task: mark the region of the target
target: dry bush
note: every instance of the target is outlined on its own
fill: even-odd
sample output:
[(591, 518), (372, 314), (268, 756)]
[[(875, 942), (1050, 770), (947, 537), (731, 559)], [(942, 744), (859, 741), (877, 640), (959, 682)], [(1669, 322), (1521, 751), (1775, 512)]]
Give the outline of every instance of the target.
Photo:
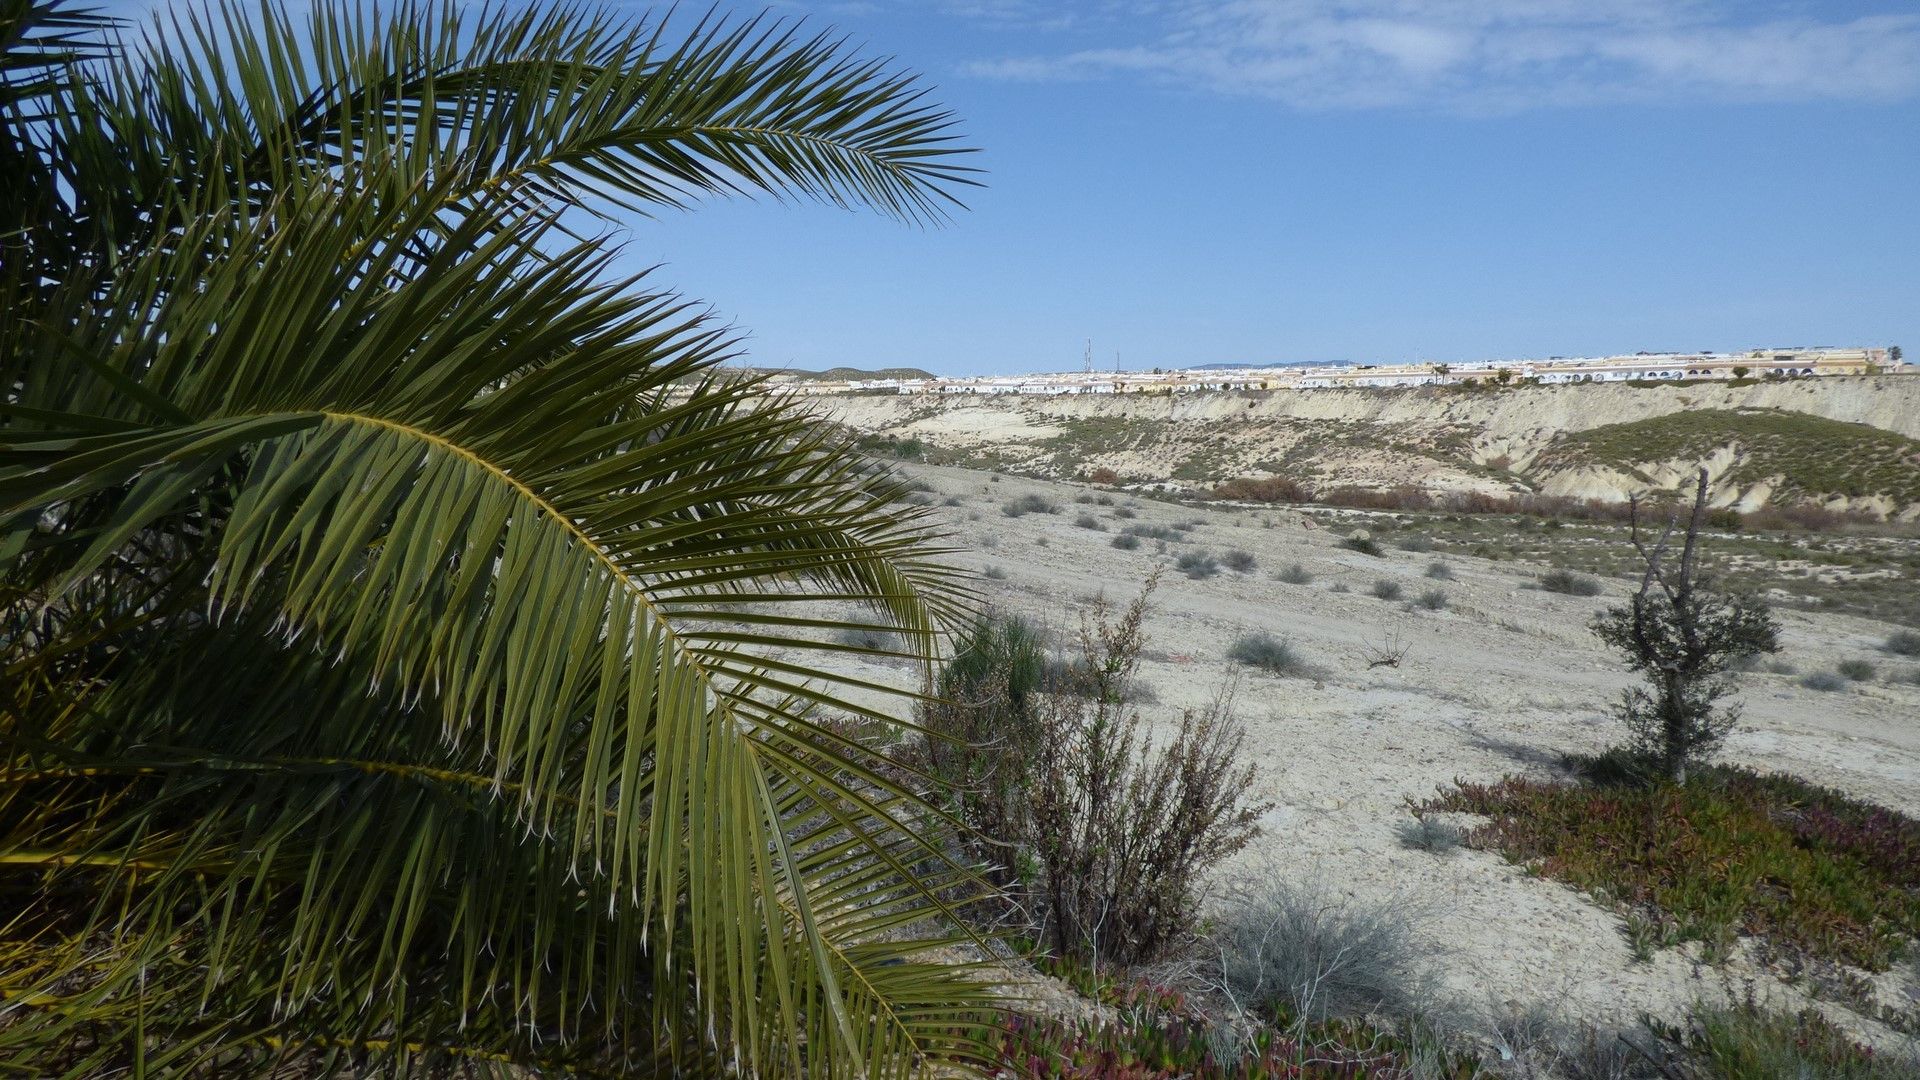
[(1090, 483), (1106, 486), (1112, 486), (1119, 483), (1119, 476), (1112, 468), (1100, 467), (1092, 470), (1087, 474), (1087, 479)]
[(1261, 478), (1235, 478), (1216, 486), (1208, 495), (1215, 499), (1237, 501), (1300, 503), (1312, 500), (1313, 493), (1307, 486), (1292, 478), (1278, 476)]
[(1206, 708), (1186, 711), (1163, 744), (1153, 744), (1134, 705), (1147, 602), (1154, 581), (1118, 615), (1099, 599), (1083, 619), (1076, 659), (1049, 665), (1036, 632), (1007, 619), (976, 633), (941, 677), (942, 702), (923, 710), (929, 771), (950, 786), (955, 814), (977, 834), (973, 842), (995, 880), (1057, 956), (1085, 962), (1127, 965), (1151, 959), (1192, 935), (1197, 922), (1201, 883), (1209, 869), (1247, 844), (1267, 806), (1249, 799), (1255, 769), (1242, 764), (1245, 731), (1224, 688)]
[(1434, 984), (1430, 961), (1415, 929), (1416, 915), (1399, 901), (1362, 902), (1316, 884), (1303, 885), (1285, 875), (1268, 875), (1222, 915), (1212, 938), (1220, 958), (1223, 989), (1238, 1007), (1264, 1019), (1282, 1015), (1307, 1024), (1342, 1019), (1419, 1017), (1428, 1014)]

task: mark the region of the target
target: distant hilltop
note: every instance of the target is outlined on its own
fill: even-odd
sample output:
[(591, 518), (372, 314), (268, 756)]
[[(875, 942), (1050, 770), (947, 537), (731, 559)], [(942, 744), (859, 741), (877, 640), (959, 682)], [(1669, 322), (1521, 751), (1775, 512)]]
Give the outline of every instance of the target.
[(1078, 372), (945, 379), (917, 369), (884, 369), (868, 373), (840, 367), (821, 372), (781, 372), (773, 378), (798, 393), (1001, 394), (1055, 395), (1253, 391), (1441, 386), (1467, 384), (1551, 384), (1800, 378), (1813, 376), (1900, 374), (1917, 370), (1904, 362), (1899, 347), (1794, 347), (1723, 353), (1651, 353), (1598, 357), (1381, 365), (1280, 365), (1265, 367), (1222, 365), (1180, 369), (1124, 372)]

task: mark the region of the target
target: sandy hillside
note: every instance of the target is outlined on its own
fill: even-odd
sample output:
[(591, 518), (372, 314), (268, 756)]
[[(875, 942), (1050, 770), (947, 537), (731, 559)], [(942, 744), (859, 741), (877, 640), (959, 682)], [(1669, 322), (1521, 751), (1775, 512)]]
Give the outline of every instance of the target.
[(1027, 475), (1072, 479), (1104, 467), (1127, 479), (1203, 489), (1235, 476), (1284, 476), (1322, 487), (1390, 488), (1408, 484), (1429, 491), (1499, 495), (1525, 491), (1613, 500), (1690, 473), (1702, 456), (1694, 446), (1674, 446), (1672, 456), (1620, 461), (1577, 438), (1583, 433), (1625, 425), (1654, 425), (1660, 432), (1628, 430), (1627, 447), (1683, 437), (1688, 415), (1717, 428), (1736, 416), (1798, 418), (1800, 444), (1784, 454), (1775, 436), (1739, 422), (1715, 436), (1727, 449), (1708, 460), (1718, 497), (1747, 511), (1766, 507), (1781, 485), (1793, 500), (1812, 499), (1833, 509), (1920, 519), (1920, 375), (1806, 379), (1780, 382), (1516, 387), (1496, 392), (1463, 393), (1431, 388), (1091, 396), (853, 395), (814, 399), (825, 415), (863, 433), (919, 440), (971, 464), (999, 462)]
[[(1619, 735), (1604, 713), (1628, 677), (1583, 626), (1602, 604), (1625, 593), (1617, 581), (1597, 600), (1523, 589), (1534, 568), (1446, 555), (1456, 581), (1433, 581), (1424, 574), (1437, 556), (1392, 550), (1379, 559), (1335, 547), (1339, 537), (1290, 512), (1191, 508), (1119, 496), (1138, 518), (1116, 521), (1114, 508), (1073, 502), (1091, 489), (945, 468), (915, 468), (912, 473), (961, 505), (941, 508), (965, 553), (957, 560), (995, 575), (979, 583), (993, 604), (1070, 631), (1096, 595), (1125, 603), (1157, 564), (1169, 567), (1154, 601), (1144, 679), (1159, 699), (1143, 711), (1158, 722), (1201, 702), (1236, 677), (1238, 711), (1250, 725), (1260, 796), (1276, 803), (1262, 837), (1228, 874), (1283, 872), (1369, 898), (1397, 898), (1416, 913), (1444, 963), (1446, 987), (1462, 1009), (1546, 1008), (1588, 1022), (1630, 1024), (1643, 1012), (1672, 1016), (1692, 999), (1717, 996), (1751, 978), (1767, 995), (1792, 992), (1742, 958), (1718, 968), (1696, 966), (1681, 949), (1661, 950), (1651, 963), (1633, 963), (1619, 918), (1563, 886), (1528, 876), (1489, 852), (1431, 854), (1402, 847), (1395, 828), (1409, 819), (1405, 805), (1455, 778), (1485, 781), (1516, 771), (1545, 775), (1562, 752), (1598, 750)], [(1731, 740), (1730, 760), (1794, 773), (1912, 813), (1920, 813), (1920, 686), (1879, 681), (1824, 693), (1803, 689), (1793, 676), (1754, 673), (1745, 682), (1745, 728)], [(1829, 670), (1843, 658), (1870, 657), (1886, 676), (1904, 669), (1875, 651), (1892, 627), (1850, 617), (1783, 611), (1785, 657), (1802, 671)], [(1251, 629), (1289, 637), (1324, 673), (1308, 681), (1237, 671), (1224, 659), (1232, 640)], [(1252, 553), (1258, 568), (1195, 582), (1172, 570), (1172, 554), (1193, 549)], [(1201, 522), (1169, 553), (1115, 550), (1110, 541), (1121, 525)], [(1409, 598), (1440, 587), (1448, 605), (1436, 613), (1376, 599), (1368, 591), (1381, 579), (1400, 582)], [(1406, 641), (1406, 660), (1397, 668), (1367, 668), (1363, 651), (1390, 634)], [(1000, 506), (1030, 492), (1055, 500), (1061, 512), (1007, 517)], [(1886, 995), (1920, 994), (1920, 976), (1911, 970), (1880, 979)], [(1298, 561), (1314, 575), (1310, 585), (1282, 584), (1272, 573)], [(1094, 515), (1100, 531), (1075, 525), (1081, 513)]]

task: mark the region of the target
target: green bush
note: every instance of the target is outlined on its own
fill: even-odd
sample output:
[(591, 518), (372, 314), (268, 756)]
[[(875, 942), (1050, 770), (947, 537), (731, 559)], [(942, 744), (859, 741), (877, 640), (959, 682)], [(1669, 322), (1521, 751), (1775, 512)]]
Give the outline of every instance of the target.
[(1876, 667), (1870, 662), (1863, 659), (1851, 659), (1840, 662), (1836, 667), (1838, 674), (1853, 682), (1864, 682), (1872, 680), (1876, 674)]
[(1340, 547), (1371, 556), (1382, 556), (1384, 552), (1381, 546), (1375, 541), (1368, 537), (1360, 536), (1351, 536), (1340, 541)]

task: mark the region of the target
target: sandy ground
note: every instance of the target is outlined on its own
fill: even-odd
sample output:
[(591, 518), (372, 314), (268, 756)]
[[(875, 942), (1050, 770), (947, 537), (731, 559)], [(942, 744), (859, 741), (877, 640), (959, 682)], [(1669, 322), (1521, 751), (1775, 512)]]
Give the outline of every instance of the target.
[[(1391, 549), (1380, 559), (1338, 548), (1339, 535), (1286, 511), (1199, 509), (1118, 496), (1146, 524), (1202, 523), (1171, 554), (1115, 550), (1113, 508), (1072, 502), (1090, 489), (957, 469), (913, 468), (913, 474), (962, 505), (942, 508), (966, 565), (1004, 576), (979, 583), (992, 604), (1071, 631), (1094, 596), (1125, 604), (1157, 564), (1168, 567), (1153, 601), (1143, 678), (1160, 700), (1142, 711), (1156, 723), (1204, 702), (1223, 682), (1238, 678), (1237, 709), (1249, 726), (1258, 797), (1275, 803), (1258, 841), (1222, 875), (1283, 873), (1370, 900), (1393, 899), (1415, 914), (1439, 957), (1446, 992), (1458, 1008), (1484, 1014), (1541, 1009), (1578, 1022), (1629, 1025), (1644, 1013), (1677, 1017), (1688, 1002), (1756, 989), (1765, 998), (1798, 993), (1741, 956), (1719, 967), (1699, 965), (1685, 949), (1663, 949), (1648, 963), (1633, 962), (1619, 917), (1565, 886), (1530, 876), (1492, 853), (1461, 850), (1443, 856), (1405, 848), (1395, 829), (1409, 819), (1407, 805), (1457, 778), (1482, 782), (1515, 772), (1548, 776), (1563, 752), (1597, 750), (1620, 737), (1606, 710), (1629, 678), (1584, 626), (1596, 610), (1625, 591), (1614, 581), (1601, 598), (1576, 598), (1523, 588), (1538, 568)], [(1727, 760), (1796, 774), (1911, 813), (1920, 813), (1920, 686), (1871, 683), (1823, 693), (1802, 688), (1793, 676), (1755, 674), (1746, 678), (1744, 728), (1730, 740)], [(1898, 671), (1876, 648), (1892, 627), (1861, 619), (1783, 611), (1785, 657), (1805, 673), (1861, 656)], [(1251, 629), (1287, 637), (1324, 671), (1319, 679), (1283, 678), (1237, 669), (1224, 658), (1233, 639)], [(1194, 582), (1171, 568), (1173, 553), (1191, 549), (1250, 552), (1258, 568)], [(1400, 582), (1409, 598), (1436, 586), (1448, 595), (1444, 611), (1411, 610), (1368, 594), (1381, 578)], [(1362, 653), (1390, 634), (1406, 642), (1406, 657), (1398, 668), (1368, 668)], [(1061, 512), (1007, 518), (1000, 505), (1031, 492), (1052, 498)], [(1879, 980), (1889, 999), (1920, 992), (1920, 974), (1910, 968)], [(1298, 561), (1315, 576), (1307, 586), (1281, 583), (1272, 573)], [(1449, 562), (1456, 581), (1429, 581), (1424, 572), (1437, 557)], [(1102, 531), (1075, 526), (1081, 512), (1100, 518)]]

